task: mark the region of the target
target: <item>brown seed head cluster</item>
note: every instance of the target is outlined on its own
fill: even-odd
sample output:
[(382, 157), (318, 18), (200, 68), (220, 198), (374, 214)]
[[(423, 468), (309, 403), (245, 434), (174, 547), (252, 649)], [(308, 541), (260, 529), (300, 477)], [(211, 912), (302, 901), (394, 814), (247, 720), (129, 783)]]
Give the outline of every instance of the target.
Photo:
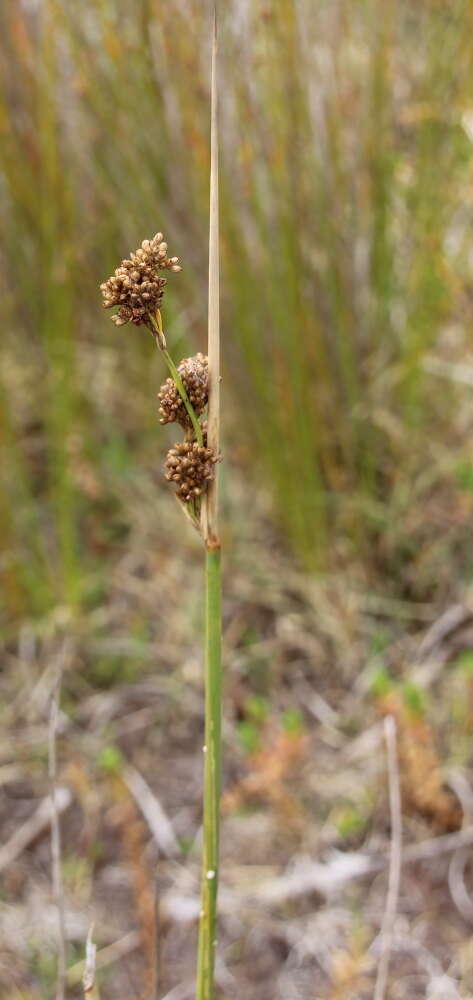
[[(180, 362), (177, 370), (181, 378), (189, 400), (196, 414), (201, 415), (208, 401), (208, 358), (199, 352), (196, 356), (187, 358)], [(160, 404), (159, 411), (161, 424), (166, 424), (172, 422), (177, 422), (184, 428), (188, 428), (192, 425), (187, 411), (173, 379), (169, 377), (161, 387), (158, 396)]]
[(110, 318), (118, 327), (130, 321), (136, 325), (149, 325), (149, 316), (160, 308), (167, 279), (158, 274), (158, 270), (180, 271), (179, 258), (167, 256), (167, 245), (163, 240), (163, 233), (157, 233), (152, 240), (144, 240), (140, 248), (130, 255), (130, 259), (124, 259), (111, 277), (100, 286), (106, 308), (118, 306), (118, 312)]
[(200, 445), (195, 441), (186, 441), (178, 443), (169, 450), (165, 465), (165, 476), (168, 481), (176, 483), (176, 490), (178, 498), (187, 503), (201, 496), (208, 484), (214, 477), (214, 466), (218, 459), (210, 448)]

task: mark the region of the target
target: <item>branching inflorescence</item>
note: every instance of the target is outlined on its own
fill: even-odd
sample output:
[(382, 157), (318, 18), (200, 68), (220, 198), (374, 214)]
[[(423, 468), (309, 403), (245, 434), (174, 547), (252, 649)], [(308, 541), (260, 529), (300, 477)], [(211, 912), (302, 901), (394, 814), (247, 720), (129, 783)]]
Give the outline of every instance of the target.
[[(186, 391), (189, 400), (196, 414), (200, 416), (204, 411), (208, 401), (208, 358), (199, 352), (195, 357), (186, 358), (179, 363), (177, 370)], [(191, 426), (191, 422), (175, 382), (172, 378), (168, 378), (159, 391), (158, 396), (160, 403), (160, 423), (178, 422), (186, 431)]]
[(204, 445), (200, 446), (197, 441), (181, 441), (169, 450), (166, 461), (166, 479), (171, 482), (175, 482), (177, 486), (177, 496), (183, 501), (187, 503), (201, 496), (214, 476), (213, 466), (218, 460), (210, 448), (206, 447), (204, 437)]
[[(200, 533), (205, 549), (205, 739), (203, 813), (202, 890), (196, 984), (196, 1000), (215, 1000), (214, 980), (219, 862), (219, 814), (221, 771), (221, 642), (222, 620), (221, 589), (221, 559), (218, 523), (218, 500), (216, 464), (219, 460), (219, 304), (217, 244), (218, 224), (215, 145), (214, 141), (211, 180), (211, 219), (209, 245), (209, 323), (208, 358), (200, 353), (182, 360), (176, 365), (168, 351), (160, 312), (166, 280), (161, 271), (179, 272), (181, 268), (178, 257), (169, 257), (162, 233), (156, 234), (152, 240), (144, 240), (140, 247), (119, 265), (114, 274), (100, 286), (105, 308), (117, 307), (112, 319), (118, 327), (130, 322), (150, 330), (170, 374), (158, 392), (160, 424), (176, 423), (182, 428), (183, 438), (169, 450), (165, 465), (165, 477), (175, 489), (176, 497), (187, 517)], [(213, 65), (215, 61), (216, 35), (214, 30)]]
[(124, 259), (111, 277), (100, 286), (105, 308), (118, 306), (118, 311), (110, 318), (119, 327), (129, 322), (147, 327), (155, 338), (158, 347), (162, 352), (171, 374), (160, 388), (158, 395), (160, 420), (162, 424), (176, 422), (184, 429), (185, 439), (169, 450), (165, 465), (165, 478), (176, 486), (176, 496), (187, 508), (193, 520), (198, 523), (201, 498), (214, 477), (214, 467), (219, 458), (207, 445), (205, 423), (199, 421), (207, 408), (209, 385), (208, 358), (201, 353), (182, 360), (176, 368), (168, 353), (162, 326), (160, 309), (167, 280), (159, 272), (165, 270), (178, 273), (181, 269), (178, 257), (167, 257), (168, 248), (162, 233), (157, 233), (152, 240), (143, 240), (141, 247)]
[(111, 318), (118, 327), (130, 322), (136, 325), (145, 324), (153, 331), (152, 318), (160, 309), (167, 279), (158, 274), (159, 270), (170, 270), (178, 273), (181, 269), (178, 257), (167, 257), (167, 244), (163, 240), (163, 233), (157, 233), (152, 240), (144, 240), (139, 248), (130, 254), (129, 259), (124, 259), (111, 277), (100, 286), (103, 295), (105, 308), (119, 307), (117, 312)]

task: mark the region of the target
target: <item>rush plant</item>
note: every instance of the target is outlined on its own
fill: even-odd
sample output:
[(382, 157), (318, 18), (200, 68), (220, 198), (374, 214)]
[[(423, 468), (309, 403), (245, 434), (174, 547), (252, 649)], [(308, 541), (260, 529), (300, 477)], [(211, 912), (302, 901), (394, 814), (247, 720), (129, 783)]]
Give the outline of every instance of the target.
[(205, 706), (203, 862), (196, 992), (196, 1000), (211, 1000), (214, 996), (214, 978), (219, 860), (219, 815), (221, 772), (221, 567), (218, 502), (217, 464), (220, 458), (220, 398), (218, 167), (216, 57), (217, 45), (216, 20), (214, 16), (212, 56), (210, 205), (209, 246), (208, 358), (201, 354), (182, 360), (176, 365), (168, 350), (161, 312), (162, 301), (167, 280), (162, 272), (181, 272), (179, 257), (169, 257), (167, 244), (159, 231), (151, 240), (145, 239), (139, 248), (120, 264), (111, 277), (101, 285), (105, 308), (118, 307), (111, 319), (118, 328), (130, 322), (149, 329), (170, 374), (158, 392), (160, 423), (177, 423), (184, 437), (169, 450), (165, 464), (165, 477), (175, 489), (176, 497), (186, 516), (201, 535), (205, 550), (206, 601), (205, 622)]

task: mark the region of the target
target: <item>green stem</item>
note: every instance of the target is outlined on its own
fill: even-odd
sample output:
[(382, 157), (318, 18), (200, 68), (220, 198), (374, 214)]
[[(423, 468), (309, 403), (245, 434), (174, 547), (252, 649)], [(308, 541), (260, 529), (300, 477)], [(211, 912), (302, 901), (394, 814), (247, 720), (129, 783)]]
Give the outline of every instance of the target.
[(194, 410), (190, 402), (181, 378), (171, 357), (166, 349), (162, 349), (162, 353), (175, 384), (190, 418), (198, 444), (203, 447), (203, 438), (202, 429), (199, 423)]
[(158, 311), (156, 318), (151, 314), (150, 317), (153, 327), (156, 332), (156, 341), (157, 345), (165, 359), (168, 369), (180, 395), (185, 407), (191, 421), (198, 444), (203, 447), (203, 437), (202, 430), (181, 378), (175, 365), (167, 349), (163, 331), (160, 311)]
[(216, 939), (218, 878), (219, 870), (219, 816), (221, 773), (221, 562), (219, 549), (206, 549), (206, 635), (205, 658), (205, 736), (204, 759), (204, 818), (203, 867), (196, 1000), (214, 1000), (214, 970)]

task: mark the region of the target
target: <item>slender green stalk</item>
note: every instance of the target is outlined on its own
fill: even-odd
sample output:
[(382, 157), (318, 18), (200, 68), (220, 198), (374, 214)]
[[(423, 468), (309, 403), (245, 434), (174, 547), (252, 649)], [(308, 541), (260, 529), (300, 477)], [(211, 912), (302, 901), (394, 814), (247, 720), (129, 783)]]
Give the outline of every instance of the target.
[(176, 367), (166, 347), (166, 343), (163, 331), (161, 317), (159, 312), (156, 320), (151, 315), (150, 318), (156, 333), (156, 343), (164, 358), (169, 371), (179, 393), (190, 418), (197, 441), (201, 447), (203, 443), (202, 430), (194, 410), (190, 402), (184, 385)]
[[(202, 888), (196, 996), (197, 1000), (213, 1000), (217, 920), (217, 900), (219, 869), (219, 820), (221, 773), (221, 566), (218, 500), (218, 470), (203, 499), (201, 514), (201, 527), (206, 550), (205, 726), (204, 803), (204, 831)], [(208, 352), (209, 380), (208, 425), (208, 445), (218, 456), (220, 449), (220, 332), (219, 309), (219, 200), (218, 175), (217, 63), (217, 13), (214, 1), (212, 53), (211, 115), (211, 150), (209, 240)]]
[(203, 438), (201, 425), (199, 423), (194, 410), (189, 400), (183, 383), (171, 357), (165, 348), (162, 352), (171, 375), (174, 381), (188, 413), (199, 445), (203, 446)]
[(214, 995), (214, 968), (216, 941), (217, 903), (219, 863), (219, 815), (221, 772), (221, 577), (219, 550), (206, 550), (206, 625), (205, 680), (204, 809), (204, 829), (201, 916), (200, 927), (197, 982), (197, 1000), (211, 1000)]

